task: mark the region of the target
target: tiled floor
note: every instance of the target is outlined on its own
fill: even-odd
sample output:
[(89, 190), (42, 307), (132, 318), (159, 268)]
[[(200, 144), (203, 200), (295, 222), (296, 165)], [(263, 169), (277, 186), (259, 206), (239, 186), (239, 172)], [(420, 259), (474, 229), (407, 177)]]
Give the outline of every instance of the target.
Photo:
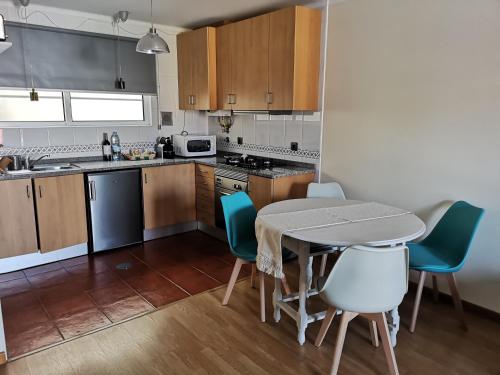
[[(184, 298), (228, 283), (234, 260), (226, 244), (197, 231), (178, 235), (88, 257), (84, 256), (7, 274), (0, 275), (0, 295), (3, 311), (8, 353), (10, 359), (43, 347), (101, 328)], [(247, 266), (239, 277), (249, 276), (251, 270)]]

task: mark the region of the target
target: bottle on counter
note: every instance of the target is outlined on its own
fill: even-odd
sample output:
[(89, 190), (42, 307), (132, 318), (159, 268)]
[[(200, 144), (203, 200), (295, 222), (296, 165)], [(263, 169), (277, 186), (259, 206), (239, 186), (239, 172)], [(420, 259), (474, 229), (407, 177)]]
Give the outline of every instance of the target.
[(121, 159), (121, 149), (120, 140), (118, 135), (116, 131), (112, 132), (111, 141), (112, 161), (117, 161)]
[(112, 159), (112, 155), (111, 144), (108, 139), (108, 133), (103, 133), (102, 149), (103, 159), (105, 161), (111, 161)]

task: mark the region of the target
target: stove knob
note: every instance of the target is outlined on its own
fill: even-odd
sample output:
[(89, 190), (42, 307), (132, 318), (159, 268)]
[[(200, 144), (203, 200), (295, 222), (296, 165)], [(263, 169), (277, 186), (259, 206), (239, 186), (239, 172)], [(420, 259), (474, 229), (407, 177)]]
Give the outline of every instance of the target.
[(240, 184), (234, 184), (233, 187), (237, 190), (242, 190), (242, 188)]

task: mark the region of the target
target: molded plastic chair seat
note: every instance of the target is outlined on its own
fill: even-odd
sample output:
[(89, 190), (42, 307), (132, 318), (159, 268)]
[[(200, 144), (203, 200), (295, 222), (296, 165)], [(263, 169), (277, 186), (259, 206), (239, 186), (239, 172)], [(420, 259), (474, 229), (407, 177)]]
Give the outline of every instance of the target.
[(452, 260), (448, 259), (443, 251), (419, 244), (409, 242), (408, 247), (410, 250), (410, 268), (417, 270), (437, 273), (452, 272), (458, 271), (462, 266), (460, 260)]

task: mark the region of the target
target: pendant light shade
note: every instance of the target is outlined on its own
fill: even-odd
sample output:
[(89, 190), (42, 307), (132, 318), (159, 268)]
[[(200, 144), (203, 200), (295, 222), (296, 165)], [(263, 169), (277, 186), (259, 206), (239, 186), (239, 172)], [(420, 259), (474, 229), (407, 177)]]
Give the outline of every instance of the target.
[(153, 54), (170, 53), (169, 48), (165, 40), (158, 35), (154, 27), (153, 20), (153, 0), (151, 0), (151, 9), (150, 7), (151, 15), (151, 27), (148, 33), (141, 38), (138, 42), (136, 47), (136, 51), (142, 53), (149, 54)]

